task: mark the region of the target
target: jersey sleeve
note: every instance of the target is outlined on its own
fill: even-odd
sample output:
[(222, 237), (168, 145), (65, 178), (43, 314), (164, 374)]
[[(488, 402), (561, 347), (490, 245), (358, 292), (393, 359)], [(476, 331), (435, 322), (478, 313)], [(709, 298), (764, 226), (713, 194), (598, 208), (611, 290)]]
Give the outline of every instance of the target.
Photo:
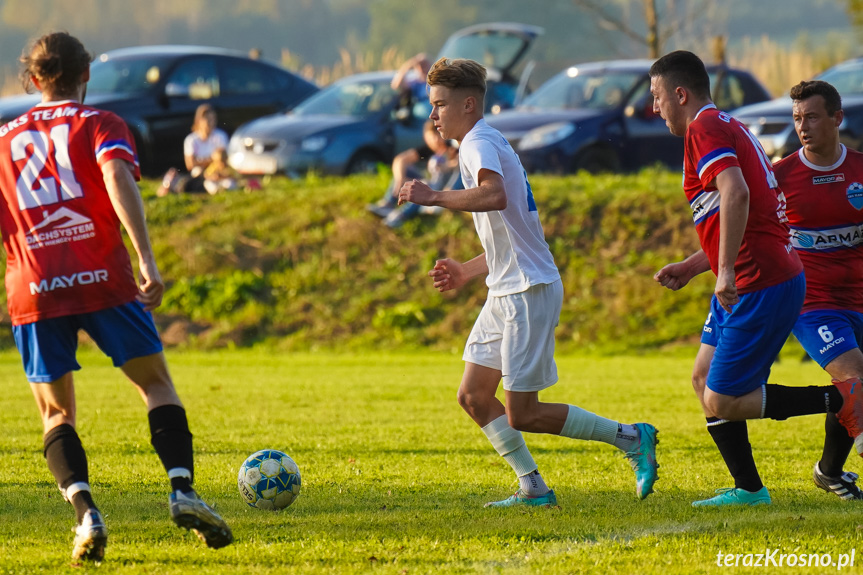
[(699, 124), (695, 130), (691, 130), (687, 135), (698, 175), (699, 180), (705, 188), (723, 171), (728, 167), (740, 166), (730, 125), (718, 118), (705, 118), (704, 122)]
[(494, 145), (482, 138), (478, 138), (473, 141), (469, 151), (462, 147), (459, 154), (464, 154), (463, 162), (474, 179), (477, 185), (479, 185), (479, 172), (483, 169), (493, 171), (502, 176), (503, 172), (498, 152)]
[(112, 113), (100, 112), (100, 120), (94, 135), (95, 154), (98, 164), (102, 166), (109, 161), (115, 159), (124, 159), (133, 166), (133, 174), (136, 181), (141, 179), (140, 168), (133, 137), (124, 121)]

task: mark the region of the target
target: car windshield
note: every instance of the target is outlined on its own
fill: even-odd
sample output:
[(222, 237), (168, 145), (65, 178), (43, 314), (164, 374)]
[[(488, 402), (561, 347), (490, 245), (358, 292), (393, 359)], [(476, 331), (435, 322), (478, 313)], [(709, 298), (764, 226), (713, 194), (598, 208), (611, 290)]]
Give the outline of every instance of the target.
[(585, 108), (596, 109), (606, 109), (620, 106), (635, 83), (643, 79), (645, 75), (643, 72), (625, 71), (599, 71), (585, 73), (573, 66), (549, 80), (524, 100), (520, 108), (552, 110)]
[(524, 39), (506, 32), (498, 31), (487, 31), (474, 34), (453, 38), (447, 41), (439, 53), (448, 58), (465, 58), (474, 60), (489, 68), (504, 70), (510, 67), (523, 48), (525, 43)]
[(159, 80), (165, 68), (168, 59), (149, 56), (148, 57), (113, 59), (103, 56), (92, 63), (90, 73), (90, 79), (87, 85), (87, 93), (92, 95), (101, 94), (131, 94), (149, 91)]
[(857, 62), (851, 64), (841, 65), (829, 70), (816, 78), (822, 80), (833, 85), (841, 95), (854, 94), (859, 94), (863, 93), (863, 63)]
[(390, 86), (389, 79), (374, 81), (345, 81), (334, 84), (308, 99), (293, 110), (292, 114), (301, 116), (318, 115), (326, 115), (364, 117), (381, 110), (390, 105), (396, 97), (396, 93)]

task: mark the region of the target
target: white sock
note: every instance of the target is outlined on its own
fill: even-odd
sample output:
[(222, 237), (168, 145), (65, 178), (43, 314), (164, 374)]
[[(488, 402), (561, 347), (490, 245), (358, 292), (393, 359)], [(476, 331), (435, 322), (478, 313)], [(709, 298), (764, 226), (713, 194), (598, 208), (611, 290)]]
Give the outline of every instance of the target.
[(604, 442), (612, 445), (616, 445), (618, 422), (604, 418), (573, 405), (569, 405), (569, 411), (560, 435), (566, 437)]
[(518, 477), (520, 488), (522, 492), (531, 497), (535, 497), (544, 495), (550, 491), (543, 478), (537, 470), (529, 474)]
[(485, 426), (481, 428), (495, 449), (513, 469), (518, 477), (527, 475), (537, 470), (537, 466), (525, 444), (522, 434), (510, 426), (506, 415), (502, 415)]

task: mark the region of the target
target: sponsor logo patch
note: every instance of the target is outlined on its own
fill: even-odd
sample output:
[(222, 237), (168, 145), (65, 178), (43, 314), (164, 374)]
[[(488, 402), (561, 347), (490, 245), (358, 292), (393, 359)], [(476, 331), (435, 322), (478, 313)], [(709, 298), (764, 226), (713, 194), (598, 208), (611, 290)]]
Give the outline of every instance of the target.
[(844, 174), (832, 174), (830, 175), (816, 176), (812, 178), (813, 185), (826, 184), (838, 182), (844, 182), (845, 178)]
[(43, 221), (29, 230), (26, 235), (27, 249), (34, 250), (48, 246), (87, 239), (95, 237), (95, 227), (92, 220), (65, 207), (62, 207), (50, 214), (47, 210), (43, 212)]

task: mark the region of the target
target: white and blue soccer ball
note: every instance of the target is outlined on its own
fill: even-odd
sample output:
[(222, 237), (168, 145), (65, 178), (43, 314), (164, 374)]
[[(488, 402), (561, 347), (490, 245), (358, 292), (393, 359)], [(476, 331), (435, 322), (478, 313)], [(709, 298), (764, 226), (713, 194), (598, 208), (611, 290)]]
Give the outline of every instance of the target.
[(286, 508), (298, 497), (301, 487), (301, 478), (299, 469), (295, 462), (286, 453), (276, 450), (266, 449), (257, 452), (248, 457), (239, 469), (238, 478), (238, 487), (241, 495), (249, 506), (261, 509), (276, 510)]

